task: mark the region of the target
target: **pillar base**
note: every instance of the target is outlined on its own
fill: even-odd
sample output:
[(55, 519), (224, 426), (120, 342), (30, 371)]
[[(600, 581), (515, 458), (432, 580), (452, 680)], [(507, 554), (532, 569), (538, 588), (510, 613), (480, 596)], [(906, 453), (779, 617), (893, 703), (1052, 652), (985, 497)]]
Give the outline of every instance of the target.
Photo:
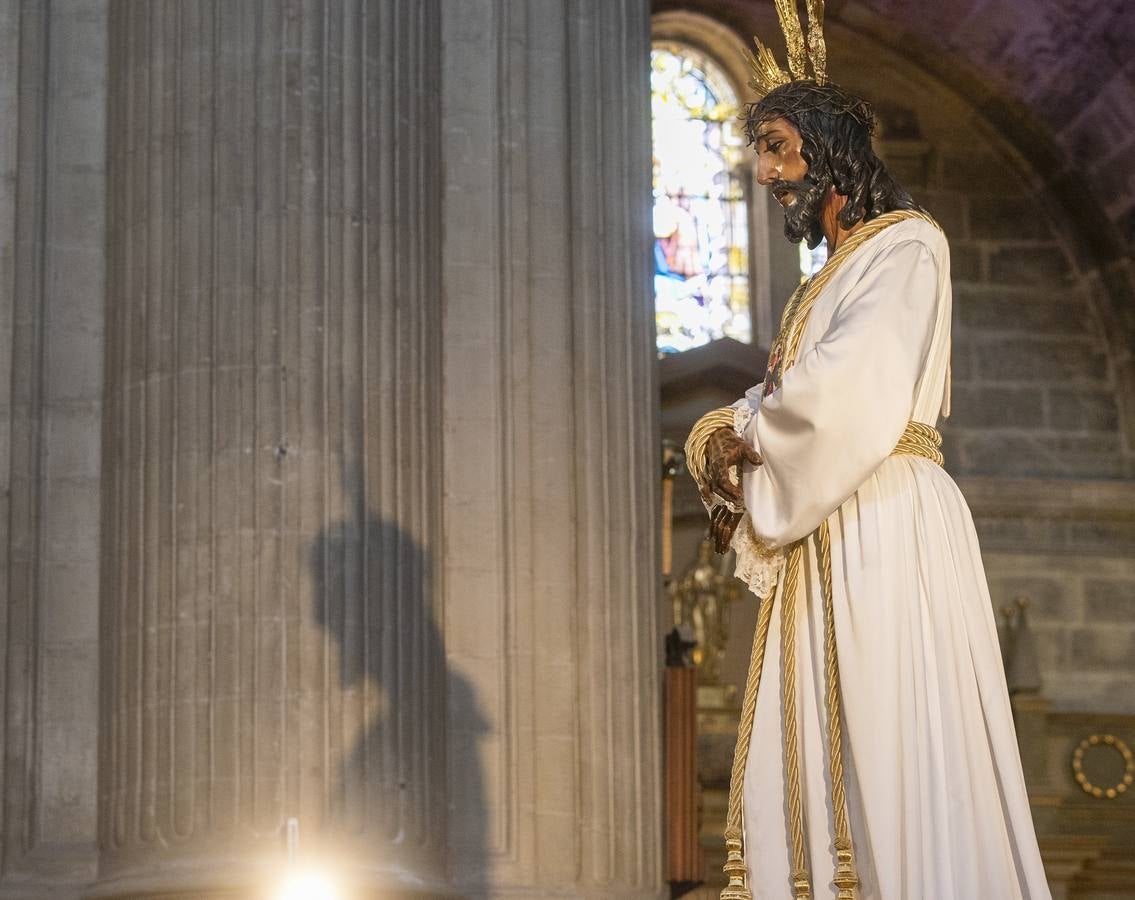
[[(286, 862), (245, 865), (233, 864), (226, 866), (202, 861), (194, 866), (171, 866), (159, 871), (140, 872), (101, 880), (82, 893), (85, 900), (220, 900), (273, 900), (281, 894), (288, 872)], [(447, 900), (459, 897), (452, 887), (434, 878), (422, 878), (410, 872), (392, 867), (388, 869), (366, 869), (329, 865), (326, 870), (342, 888), (344, 896), (356, 900)], [(306, 867), (301, 863), (296, 870), (303, 871)]]

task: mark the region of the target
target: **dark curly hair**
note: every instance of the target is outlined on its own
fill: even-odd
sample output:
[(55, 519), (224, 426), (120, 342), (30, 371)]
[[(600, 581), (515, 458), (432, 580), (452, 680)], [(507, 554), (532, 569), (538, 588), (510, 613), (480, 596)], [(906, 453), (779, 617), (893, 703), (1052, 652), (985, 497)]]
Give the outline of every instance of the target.
[[(806, 180), (825, 191), (829, 185), (848, 200), (838, 215), (839, 224), (846, 229), (895, 209), (920, 209), (909, 193), (896, 182), (872, 148), (871, 138), (877, 124), (869, 103), (832, 84), (820, 85), (810, 78), (790, 82), (775, 89), (758, 101), (748, 104), (743, 114), (745, 132), (750, 146), (754, 144), (761, 125), (777, 118), (784, 118), (797, 128), (802, 138), (802, 154), (808, 166)], [(816, 246), (823, 236), (817, 219), (806, 236), (810, 247)]]

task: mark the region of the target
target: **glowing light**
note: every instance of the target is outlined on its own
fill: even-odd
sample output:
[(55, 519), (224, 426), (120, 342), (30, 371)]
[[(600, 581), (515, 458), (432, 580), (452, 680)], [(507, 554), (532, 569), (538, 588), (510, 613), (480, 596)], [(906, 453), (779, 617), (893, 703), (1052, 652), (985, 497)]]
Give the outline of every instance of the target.
[(799, 245), (799, 255), (802, 278), (809, 278), (820, 270), (827, 261), (828, 253), (826, 240), (822, 240), (815, 248), (809, 249), (806, 242), (801, 241)]
[(298, 870), (288, 874), (273, 900), (342, 900), (343, 895), (334, 879), (326, 873), (315, 870)]

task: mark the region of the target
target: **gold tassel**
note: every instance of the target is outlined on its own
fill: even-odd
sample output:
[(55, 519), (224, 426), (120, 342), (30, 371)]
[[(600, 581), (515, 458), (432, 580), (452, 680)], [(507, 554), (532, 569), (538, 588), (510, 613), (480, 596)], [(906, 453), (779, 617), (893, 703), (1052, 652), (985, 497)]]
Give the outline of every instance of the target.
[(836, 872), (833, 881), (838, 890), (838, 900), (856, 900), (857, 894), (858, 880), (850, 838), (845, 840), (837, 838), (835, 843), (837, 860)]
[(729, 884), (720, 892), (720, 900), (752, 900), (752, 895), (746, 883), (747, 879), (747, 868), (744, 858), (741, 837), (732, 837), (726, 839), (727, 859), (723, 867), (724, 871), (729, 877)]
[(747, 866), (744, 855), (742, 826), (743, 818), (743, 785), (755, 714), (756, 699), (758, 694), (776, 590), (776, 584), (761, 604), (752, 650), (731, 774), (725, 835), (727, 855), (724, 871), (729, 877), (729, 883), (720, 896), (722, 900), (751, 900), (752, 896), (747, 884)]

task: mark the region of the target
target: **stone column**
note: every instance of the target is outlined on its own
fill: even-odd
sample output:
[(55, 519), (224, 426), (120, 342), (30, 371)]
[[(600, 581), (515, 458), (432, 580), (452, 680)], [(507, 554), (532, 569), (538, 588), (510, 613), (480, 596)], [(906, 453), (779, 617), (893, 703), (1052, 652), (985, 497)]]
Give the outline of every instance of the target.
[(0, 425), (0, 826), (0, 897), (30, 896), (29, 885), (47, 885), (44, 895), (70, 900), (94, 875), (96, 819), (100, 450), (103, 340), (106, 22), (106, 0), (0, 0)]
[(662, 835), (660, 803), (661, 633), (657, 625), (658, 444), (650, 279), (649, 4), (646, 0), (464, 0), (443, 5), (444, 276), (444, 406), (446, 522), (445, 635), (450, 669), (451, 851), (458, 888), (475, 897), (487, 883), (520, 896), (637, 897), (660, 896)]
[(110, 19), (108, 262), (100, 779), (101, 896), (148, 896), (167, 891), (195, 897), (264, 887), (280, 873), (285, 819), (300, 817), (302, 857), (329, 859), (362, 887), (433, 892), (445, 884), (445, 677), (438, 614), (440, 341), (438, 80), (440, 52), (437, 0), (307, 0), (135, 2), (113, 2)]

